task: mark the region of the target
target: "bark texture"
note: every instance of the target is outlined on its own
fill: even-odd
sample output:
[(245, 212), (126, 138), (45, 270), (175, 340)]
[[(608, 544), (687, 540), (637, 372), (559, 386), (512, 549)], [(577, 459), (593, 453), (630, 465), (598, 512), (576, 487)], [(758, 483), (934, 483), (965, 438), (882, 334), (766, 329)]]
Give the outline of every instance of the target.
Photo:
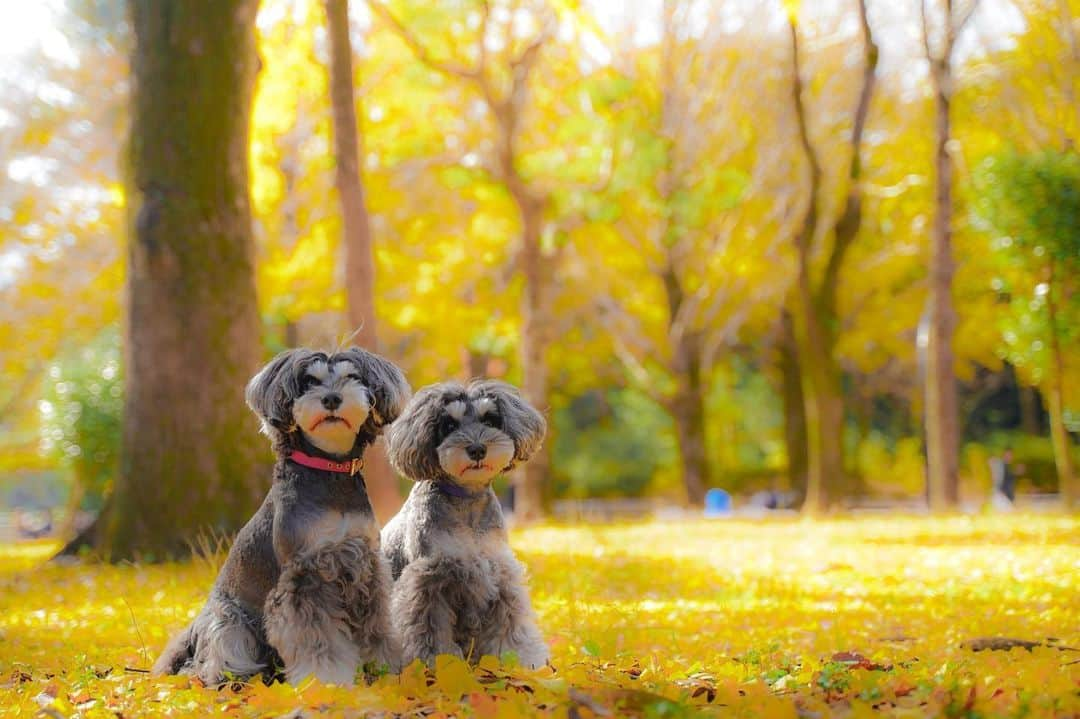
[[(522, 324), (520, 346), (523, 380), (523, 394), (532, 405), (544, 411), (548, 405), (548, 370), (546, 354), (550, 343), (550, 309), (549, 305), (550, 285), (553, 269), (550, 258), (544, 257), (540, 248), (543, 216), (543, 203), (529, 193), (522, 183), (514, 181), (511, 185), (511, 193), (519, 209), (522, 223), (522, 243), (520, 261), (525, 280), (522, 308)], [(515, 516), (525, 521), (533, 521), (545, 515), (544, 487), (549, 470), (549, 453), (546, 446), (539, 449), (517, 475), (519, 480), (515, 488), (514, 504)]]
[(691, 505), (703, 505), (706, 488), (709, 484), (707, 456), (705, 442), (706, 431), (703, 381), (700, 358), (700, 343), (698, 335), (692, 334), (684, 338), (675, 349), (673, 368), (676, 372), (677, 390), (669, 403), (671, 414), (674, 420), (679, 447), (682, 473), (687, 500)]
[(1010, 369), (1010, 373), (1016, 386), (1016, 390), (1018, 397), (1020, 421), (1020, 430), (1029, 435), (1037, 435), (1042, 432), (1041, 411), (1041, 402), (1038, 388), (1020, 385), (1016, 377), (1015, 371)]
[[(326, 0), (327, 25), (330, 44), (329, 86), (331, 97), (335, 167), (335, 183), (342, 212), (343, 242), (345, 268), (346, 312), (349, 332), (357, 332), (352, 339), (356, 344), (372, 351), (379, 352), (374, 293), (375, 272), (371, 226), (360, 169), (362, 153), (362, 139), (357, 119), (348, 0)], [(403, 503), (394, 472), (386, 456), (384, 443), (381, 439), (366, 452), (364, 473), (371, 501), (378, 520), (384, 522), (394, 515)]]
[(947, 147), (951, 132), (949, 114), (950, 99), (945, 92), (935, 88), (935, 205), (931, 236), (930, 271), (930, 321), (925, 394), (929, 495), (930, 508), (935, 511), (954, 510), (958, 501), (958, 438), (957, 393), (952, 346), (956, 321), (952, 293), (952, 283), (954, 272), (951, 223), (952, 207), (952, 166)]
[(112, 561), (134, 556), (158, 558), (186, 553), (201, 531), (232, 532), (248, 520), (270, 482), (257, 466), (262, 441), (242, 395), (261, 359), (248, 186), (248, 139), (251, 102), (257, 63), (254, 28), (257, 0), (128, 0), (135, 39), (128, 170), (130, 218), (125, 356), (127, 379), (121, 468), (107, 509), (92, 535), (97, 550)]
[(784, 430), (789, 488), (797, 493), (801, 499), (806, 495), (808, 468), (808, 442), (801, 370), (795, 336), (794, 320), (790, 312), (785, 309), (781, 315), (780, 337), (778, 343), (778, 363), (784, 412)]
[[(822, 514), (839, 499), (846, 485), (843, 458), (844, 407), (841, 368), (835, 352), (839, 322), (837, 299), (843, 262), (861, 227), (862, 185), (861, 150), (867, 115), (875, 84), (878, 53), (867, 18), (865, 2), (858, 3), (864, 58), (863, 72), (850, 141), (851, 157), (848, 172), (848, 190), (842, 211), (829, 232), (821, 232), (819, 204), (822, 187), (822, 170), (818, 154), (810, 137), (807, 109), (803, 95), (798, 29), (793, 19), (790, 24), (793, 71), (792, 92), (800, 144), (809, 165), (809, 195), (806, 208), (795, 236), (797, 275), (795, 290), (795, 336), (805, 409), (808, 466), (803, 512), (809, 515)], [(819, 233), (833, 240), (822, 271), (815, 273), (815, 241)]]
[(923, 23), (923, 39), (929, 64), (935, 114), (934, 195), (934, 213), (931, 231), (929, 279), (929, 330), (927, 350), (925, 399), (927, 459), (927, 497), (931, 511), (940, 512), (955, 510), (959, 500), (958, 462), (959, 444), (957, 385), (954, 368), (953, 342), (956, 320), (952, 291), (954, 268), (952, 245), (952, 221), (953, 211), (952, 178), (953, 168), (949, 148), (951, 138), (951, 104), (953, 80), (952, 55), (956, 37), (974, 10), (975, 2), (971, 3), (964, 17), (957, 19), (953, 0), (943, 0), (940, 49), (932, 51), (925, 4), (920, 0)]
[(700, 360), (699, 343), (695, 335), (684, 339), (675, 350), (675, 368), (679, 373), (676, 393), (671, 402), (671, 413), (676, 425), (684, 484), (688, 503), (699, 506), (703, 504), (705, 491), (709, 483), (705, 435), (706, 431), (703, 381)]
[(686, 294), (673, 267), (670, 263), (663, 275), (666, 296), (668, 301), (669, 321), (668, 333), (672, 340), (672, 359), (669, 367), (676, 384), (674, 394), (666, 403), (675, 425), (683, 479), (687, 501), (693, 505), (702, 505), (708, 481), (708, 467), (705, 439), (706, 434), (701, 338), (700, 333), (685, 327), (679, 328)]

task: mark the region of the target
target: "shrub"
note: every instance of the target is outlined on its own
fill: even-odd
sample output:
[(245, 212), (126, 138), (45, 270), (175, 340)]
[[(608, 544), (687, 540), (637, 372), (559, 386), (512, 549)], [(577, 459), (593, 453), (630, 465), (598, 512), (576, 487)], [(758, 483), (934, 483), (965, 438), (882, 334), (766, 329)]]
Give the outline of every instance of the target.
[(661, 484), (677, 463), (677, 453), (670, 419), (662, 409), (640, 392), (624, 389), (605, 392), (591, 392), (578, 396), (553, 414), (555, 437), (551, 452), (556, 494), (577, 498), (592, 497), (641, 496), (656, 480)]
[(879, 494), (900, 493), (911, 496), (921, 495), (925, 489), (925, 461), (921, 439), (917, 437), (905, 437), (892, 441), (881, 433), (875, 431), (858, 441), (854, 455), (855, 471), (870, 492)]
[(123, 402), (123, 383), (121, 373), (119, 331), (113, 328), (102, 333), (91, 343), (56, 362), (50, 369), (45, 398), (41, 405), (43, 424), (43, 451), (54, 455), (71, 474), (71, 509), (99, 510), (118, 468)]

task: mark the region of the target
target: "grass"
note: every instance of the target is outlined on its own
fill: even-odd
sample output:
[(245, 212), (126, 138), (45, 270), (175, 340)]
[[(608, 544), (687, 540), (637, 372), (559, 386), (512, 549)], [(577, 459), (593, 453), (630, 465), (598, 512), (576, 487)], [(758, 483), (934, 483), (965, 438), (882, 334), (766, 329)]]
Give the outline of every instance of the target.
[[(1064, 648), (1080, 646), (1080, 518), (1012, 515), (1008, 517), (856, 519), (821, 522), (697, 522), (535, 527), (513, 534), (514, 547), (531, 572), (534, 602), (553, 651), (553, 668), (532, 672), (486, 658), (476, 670), (447, 659), (430, 673), (418, 665), (355, 688), (237, 684), (217, 692), (178, 677), (155, 679), (143, 674), (168, 637), (196, 613), (214, 576), (216, 559), (148, 566), (44, 565), (52, 544), (0, 545), (0, 705), (8, 716), (287, 716), (364, 716), (372, 712), (410, 716), (827, 716), (1080, 717), (1080, 652)], [(1004, 637), (1038, 643), (1029, 649), (973, 651), (969, 642)]]

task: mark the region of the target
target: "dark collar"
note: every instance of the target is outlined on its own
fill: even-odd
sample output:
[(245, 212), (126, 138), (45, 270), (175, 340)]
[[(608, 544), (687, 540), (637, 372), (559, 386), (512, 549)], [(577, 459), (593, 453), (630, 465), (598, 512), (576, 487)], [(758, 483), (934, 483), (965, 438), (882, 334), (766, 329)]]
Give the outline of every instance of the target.
[(436, 488), (442, 493), (447, 496), (465, 499), (471, 499), (479, 497), (486, 493), (486, 488), (476, 493), (470, 491), (450, 480), (441, 478), (434, 481)]

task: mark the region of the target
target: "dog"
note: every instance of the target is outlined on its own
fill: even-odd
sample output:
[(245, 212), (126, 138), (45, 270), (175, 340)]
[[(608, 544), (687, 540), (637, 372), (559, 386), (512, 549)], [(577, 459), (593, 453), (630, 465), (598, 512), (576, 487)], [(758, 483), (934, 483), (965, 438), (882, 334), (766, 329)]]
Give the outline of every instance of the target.
[(476, 661), (482, 656), (515, 653), (520, 663), (533, 668), (546, 664), (550, 654), (538, 628), (525, 583), (523, 568), (511, 551), (501, 507), (491, 485), (496, 476), (525, 461), (538, 449), (545, 435), (546, 421), (510, 384), (483, 379), (466, 385), (452, 382), (428, 386), (417, 393), (387, 432), (388, 457), (396, 470), (416, 483), (399, 513), (382, 530), (382, 545), (393, 575), (392, 613), (402, 644), (403, 665), (418, 658), (430, 665), (438, 654), (449, 654)]
[(258, 416), (276, 454), (271, 490), (251, 520), (241, 529), (214, 584), (206, 604), (193, 622), (170, 641), (151, 671), (156, 674), (190, 674), (211, 686), (233, 678), (245, 679), (264, 672), (273, 677), (280, 659), (286, 680), (294, 684), (311, 675), (327, 683), (353, 685), (357, 668), (368, 661), (396, 669), (400, 660), (389, 612), (390, 570), (380, 551), (379, 531), (360, 472), (364, 449), (399, 415), (411, 392), (402, 372), (391, 362), (357, 347), (331, 354), (299, 348), (279, 353), (246, 387), (246, 402)]

